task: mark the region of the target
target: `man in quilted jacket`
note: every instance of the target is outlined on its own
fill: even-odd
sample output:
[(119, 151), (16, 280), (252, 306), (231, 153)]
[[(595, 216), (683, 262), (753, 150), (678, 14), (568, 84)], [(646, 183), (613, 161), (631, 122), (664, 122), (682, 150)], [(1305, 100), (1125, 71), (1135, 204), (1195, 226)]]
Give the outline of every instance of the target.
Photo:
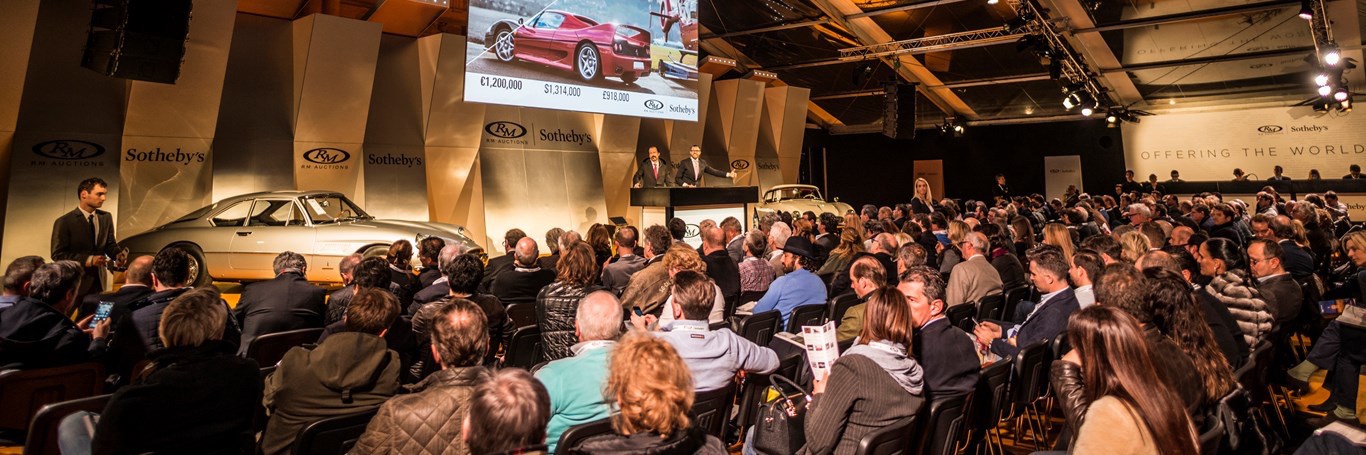
[(470, 450), (461, 437), (461, 423), (465, 418), (472, 393), (476, 386), (488, 378), (489, 372), (482, 365), (489, 343), (485, 313), (478, 305), (468, 300), (456, 298), (440, 304), (433, 317), (430, 332), (432, 354), (442, 369), (412, 387), (415, 393), (397, 396), (382, 405), (355, 446), (355, 453), (378, 454), (469, 454)]

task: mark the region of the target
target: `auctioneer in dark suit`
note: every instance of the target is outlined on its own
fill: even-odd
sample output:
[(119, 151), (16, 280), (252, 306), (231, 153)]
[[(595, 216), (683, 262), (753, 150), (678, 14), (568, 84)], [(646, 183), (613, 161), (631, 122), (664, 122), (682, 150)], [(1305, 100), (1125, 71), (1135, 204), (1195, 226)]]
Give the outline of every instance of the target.
[(77, 292), (78, 299), (104, 289), (99, 267), (89, 267), (91, 258), (101, 256), (114, 257), (120, 253), (120, 248), (115, 240), (114, 225), (111, 213), (96, 208), (89, 219), (78, 207), (56, 219), (54, 223), (51, 239), (51, 257), (53, 261), (68, 260), (75, 261), (85, 266), (80, 286)]
[(648, 159), (641, 161), (637, 171), (632, 178), (633, 185), (638, 185), (645, 188), (662, 187), (666, 187), (670, 186), (672, 180), (670, 176), (674, 175), (672, 167), (667, 161), (661, 159), (652, 161)]
[(713, 168), (704, 159), (700, 157), (696, 159), (688, 158), (678, 162), (675, 183), (680, 186), (684, 185), (701, 186), (704, 179), (704, 174), (708, 174), (719, 177), (728, 177), (726, 172)]
[(925, 389), (933, 399), (968, 393), (976, 387), (980, 370), (980, 363), (972, 336), (952, 324), (943, 316), (928, 322), (914, 332), (912, 345), (915, 357), (922, 365), (925, 377)]
[(251, 284), (246, 287), (234, 312), (242, 331), (239, 354), (244, 354), (253, 340), (262, 335), (306, 328), (322, 328), (325, 314), (324, 289), (310, 283), (299, 273), (287, 270), (271, 280)]

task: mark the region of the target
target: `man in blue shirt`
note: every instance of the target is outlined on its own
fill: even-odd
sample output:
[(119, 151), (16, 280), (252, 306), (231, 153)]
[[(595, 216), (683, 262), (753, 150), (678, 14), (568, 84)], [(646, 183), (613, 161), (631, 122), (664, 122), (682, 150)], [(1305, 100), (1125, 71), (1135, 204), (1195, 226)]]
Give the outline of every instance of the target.
[(827, 290), (824, 282), (813, 272), (815, 255), (810, 240), (800, 236), (789, 237), (783, 247), (782, 266), (785, 273), (772, 283), (764, 296), (753, 309), (753, 314), (777, 309), (780, 313), (785, 328), (793, 309), (802, 305), (826, 303)]
[[(695, 391), (702, 392), (720, 389), (730, 385), (739, 370), (760, 374), (772, 373), (779, 367), (779, 358), (773, 350), (756, 344), (736, 334), (726, 327), (715, 331), (709, 330), (708, 321), (717, 289), (712, 280), (705, 275), (691, 270), (685, 270), (677, 273), (673, 278), (673, 309), (675, 320), (663, 327), (664, 331), (653, 333), (676, 349), (693, 375)], [(638, 328), (646, 329), (648, 319), (632, 314), (631, 323)]]
[(571, 347), (574, 356), (552, 361), (536, 372), (536, 377), (546, 388), (550, 397), (550, 419), (546, 428), (546, 440), (549, 452), (554, 453), (560, 437), (569, 427), (608, 418), (610, 411), (602, 392), (607, 381), (610, 353), (621, 331), (623, 307), (611, 291), (598, 291), (589, 294), (580, 301), (575, 317), (575, 331), (580, 342)]

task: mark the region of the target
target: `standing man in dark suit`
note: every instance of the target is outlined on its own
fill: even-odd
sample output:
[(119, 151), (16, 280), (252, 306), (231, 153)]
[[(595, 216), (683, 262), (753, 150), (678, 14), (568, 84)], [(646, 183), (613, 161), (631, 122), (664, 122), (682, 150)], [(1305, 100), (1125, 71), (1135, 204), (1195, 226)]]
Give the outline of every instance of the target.
[(982, 321), (974, 330), (978, 341), (990, 345), (990, 350), (1003, 358), (1016, 354), (1023, 348), (1040, 341), (1050, 341), (1066, 330), (1068, 318), (1079, 309), (1079, 303), (1067, 281), (1069, 266), (1057, 247), (1043, 246), (1030, 251), (1028, 255), (1031, 280), (1041, 294), (1040, 301), (1019, 325), (1006, 327), (994, 322)]
[(915, 327), (912, 344), (915, 358), (920, 362), (925, 374), (925, 390), (932, 400), (971, 392), (976, 387), (980, 369), (980, 360), (975, 350), (972, 336), (950, 323), (945, 316), (945, 284), (937, 269), (918, 265), (906, 271), (897, 287), (907, 298), (911, 310), (912, 322)]
[(277, 276), (272, 280), (254, 283), (246, 287), (233, 314), (242, 328), (239, 355), (245, 355), (250, 344), (257, 337), (268, 334), (307, 328), (322, 328), (325, 313), (324, 290), (306, 280), (307, 263), (303, 255), (290, 251), (279, 253), (273, 262), (273, 270)]
[(115, 239), (114, 226), (111, 214), (100, 209), (107, 198), (107, 183), (97, 176), (83, 180), (78, 186), (77, 191), (79, 200), (78, 207), (55, 220), (51, 238), (51, 257), (53, 261), (70, 260), (80, 263), (84, 268), (81, 281), (75, 299), (79, 303), (88, 294), (104, 291), (102, 268), (109, 266), (112, 258), (115, 266), (122, 266), (126, 259), (126, 253), (122, 253)]
[(80, 320), (96, 311), (100, 302), (112, 302), (111, 315), (116, 311), (131, 312), (127, 307), (133, 302), (139, 300), (153, 293), (151, 274), (152, 256), (139, 256), (131, 261), (125, 274), (125, 284), (115, 291), (106, 293), (90, 294), (82, 301), (75, 319)]
[(703, 173), (719, 177), (725, 177), (729, 178), (734, 176), (734, 172), (725, 172), (711, 167), (705, 160), (701, 158), (701, 150), (699, 146), (693, 145), (690, 149), (690, 159), (686, 159), (678, 163), (675, 181), (676, 184), (683, 187), (699, 187), (703, 186)]
[(1011, 196), (1010, 189), (1006, 182), (1006, 178), (1004, 174), (999, 173), (995, 175), (996, 184), (992, 187), (993, 198), (996, 202), (1005, 201), (1009, 201)]
[(505, 234), (505, 239), (502, 245), (506, 255), (489, 259), (485, 267), (483, 277), (478, 289), (480, 293), (490, 293), (494, 281), (498, 275), (505, 271), (513, 268), (515, 256), (515, 247), (521, 239), (527, 237), (524, 231), (520, 229), (515, 228), (508, 230)]
[(665, 187), (669, 186), (669, 176), (673, 175), (668, 163), (660, 159), (660, 153), (656, 146), (648, 149), (649, 158), (641, 162), (641, 164), (633, 177), (633, 186), (636, 188), (646, 188)]

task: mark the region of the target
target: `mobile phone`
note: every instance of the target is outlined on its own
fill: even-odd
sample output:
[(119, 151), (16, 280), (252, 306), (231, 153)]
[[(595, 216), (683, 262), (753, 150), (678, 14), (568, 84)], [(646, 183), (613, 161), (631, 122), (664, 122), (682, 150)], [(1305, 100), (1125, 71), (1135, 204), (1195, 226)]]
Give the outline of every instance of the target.
[(94, 316), (89, 324), (89, 328), (94, 328), (101, 322), (109, 318), (111, 309), (115, 302), (100, 301)]
[(975, 326), (981, 325), (980, 324), (980, 322), (974, 317), (972, 317), (970, 318), (974, 325)]
[(632, 309), (633, 313), (638, 317), (643, 317), (644, 315), (640, 307), (635, 305)]

